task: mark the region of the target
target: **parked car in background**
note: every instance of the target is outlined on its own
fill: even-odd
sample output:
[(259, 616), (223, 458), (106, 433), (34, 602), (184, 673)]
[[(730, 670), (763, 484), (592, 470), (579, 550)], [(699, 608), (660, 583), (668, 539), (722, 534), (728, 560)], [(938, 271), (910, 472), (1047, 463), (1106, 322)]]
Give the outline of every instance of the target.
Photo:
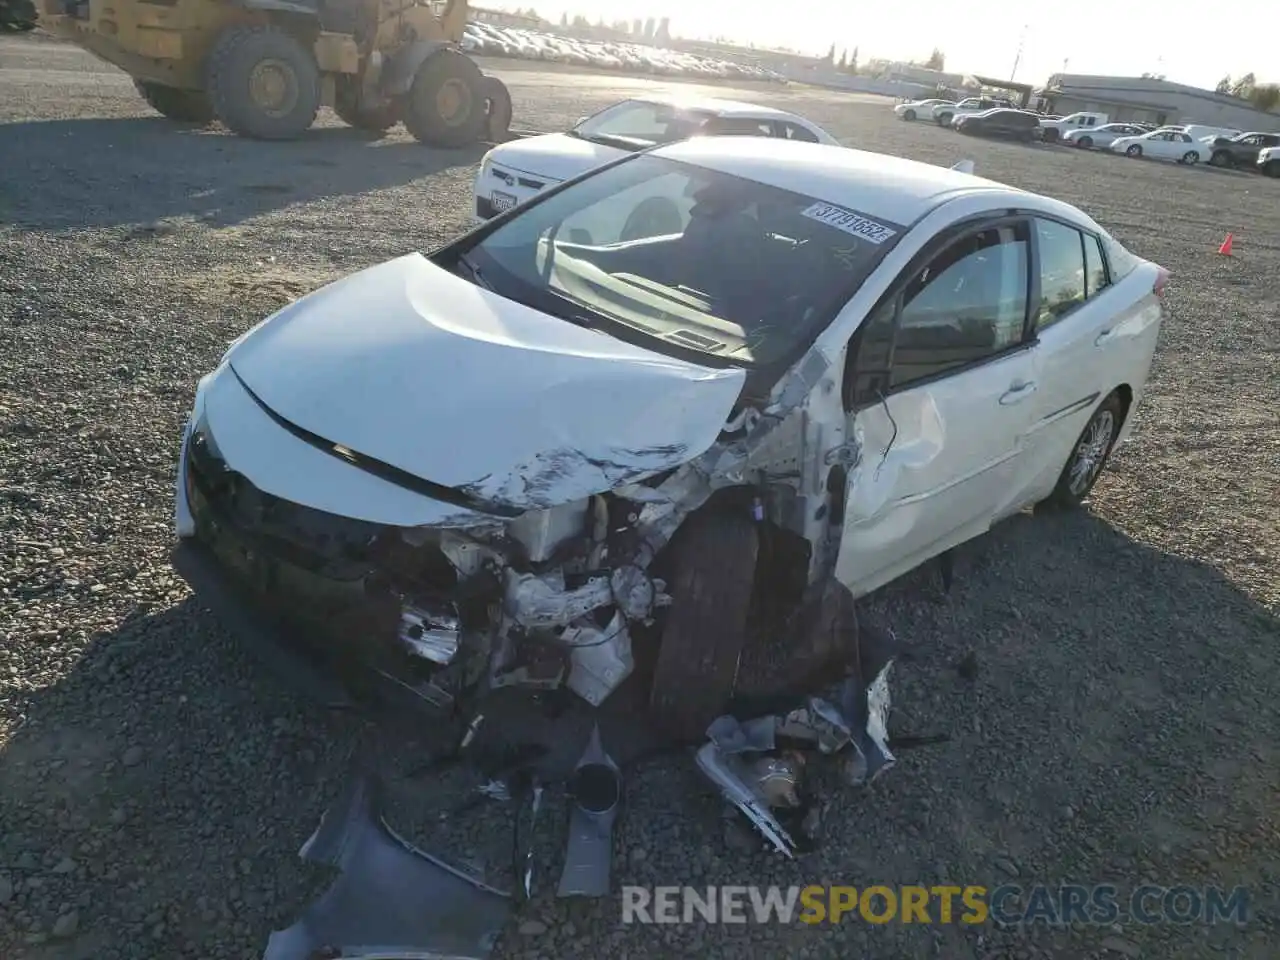
[(1061, 139), (1063, 143), (1085, 149), (1102, 149), (1108, 147), (1115, 140), (1121, 137), (1141, 136), (1150, 131), (1147, 127), (1131, 123), (1107, 123), (1097, 127), (1079, 128), (1066, 132)]
[(1163, 128), (1140, 136), (1121, 137), (1112, 141), (1107, 149), (1133, 157), (1175, 161), (1180, 163), (1193, 164), (1208, 161), (1212, 148), (1205, 144), (1196, 142), (1190, 135), (1175, 128)]
[(933, 108), (931, 118), (941, 126), (951, 126), (954, 119), (958, 116), (980, 112), (998, 107), (1016, 108), (1015, 104), (1007, 98), (983, 97), (969, 97), (954, 103), (945, 103), (937, 105)]
[[(1140, 410), (1164, 312), (1165, 269), (1133, 254), (1076, 206), (971, 175), (889, 155), (765, 137), (696, 137), (621, 156), (429, 252), (408, 252), (297, 299), (238, 339), (197, 387), (177, 459), (174, 562), (205, 602), (260, 642), (301, 642), (344, 671), (433, 703), (441, 713), (505, 682), (545, 682), (523, 666), (552, 653), (569, 688), (596, 706), (632, 673), (631, 631), (652, 626), (658, 648), (647, 686), (654, 716), (682, 737), (697, 737), (728, 707), (743, 646), (758, 627), (757, 583), (787, 615), (816, 586), (835, 582), (860, 597), (1033, 504), (1073, 509), (1084, 501)], [(671, 232), (627, 237), (636, 210), (657, 203), (682, 211)]]
[(1040, 118), (1031, 112), (1005, 108), (996, 108), (991, 110), (959, 117), (955, 120), (954, 125), (960, 132), (971, 135), (1009, 138), (1030, 142), (1037, 137), (1040, 125)]
[(1209, 143), (1219, 137), (1231, 138), (1240, 135), (1242, 131), (1232, 128), (1217, 127), (1199, 124), (1179, 124), (1178, 128), (1198, 142)]
[(1280, 147), (1270, 147), (1260, 150), (1256, 165), (1259, 171), (1271, 177), (1280, 177)]
[(1249, 132), (1233, 137), (1216, 137), (1211, 140), (1212, 153), (1209, 161), (1212, 165), (1222, 167), (1241, 167), (1249, 170), (1257, 165), (1260, 152), (1263, 148), (1280, 146), (1280, 133), (1271, 133)]
[(753, 136), (804, 141), (839, 146), (839, 142), (822, 128), (801, 116), (769, 107), (715, 98), (681, 99), (652, 98), (624, 100), (582, 120), (568, 132), (515, 139), (496, 146), (483, 157), (474, 185), (475, 218), (486, 220), (526, 200), (549, 187), (632, 152), (696, 136)]
[(932, 112), (934, 107), (949, 105), (955, 102), (942, 98), (930, 98), (896, 104), (893, 108), (894, 115), (905, 121), (914, 121), (921, 118), (932, 118)]
[(1106, 124), (1109, 118), (1107, 114), (1092, 112), (1076, 112), (1063, 117), (1046, 117), (1041, 120), (1042, 139), (1048, 142), (1054, 142), (1063, 138), (1067, 133), (1082, 129), (1091, 129)]

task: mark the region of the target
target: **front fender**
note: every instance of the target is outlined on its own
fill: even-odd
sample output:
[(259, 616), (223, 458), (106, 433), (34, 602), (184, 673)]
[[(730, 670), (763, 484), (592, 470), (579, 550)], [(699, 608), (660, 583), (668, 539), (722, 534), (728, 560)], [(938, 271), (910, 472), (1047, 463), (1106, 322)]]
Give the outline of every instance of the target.
[(402, 96), (409, 92), (415, 76), (424, 62), (440, 50), (455, 46), (445, 41), (429, 41), (419, 40), (408, 44), (392, 55), (388, 63), (382, 72), (379, 84), (380, 92), (386, 97)]

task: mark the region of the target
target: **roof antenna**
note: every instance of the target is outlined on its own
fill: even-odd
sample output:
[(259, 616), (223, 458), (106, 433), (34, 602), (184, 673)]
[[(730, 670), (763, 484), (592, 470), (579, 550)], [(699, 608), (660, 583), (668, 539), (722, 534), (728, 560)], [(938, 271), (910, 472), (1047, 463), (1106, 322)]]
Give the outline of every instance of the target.
[(973, 174), (975, 168), (974, 161), (969, 159), (964, 159), (959, 161), (949, 169), (967, 174)]

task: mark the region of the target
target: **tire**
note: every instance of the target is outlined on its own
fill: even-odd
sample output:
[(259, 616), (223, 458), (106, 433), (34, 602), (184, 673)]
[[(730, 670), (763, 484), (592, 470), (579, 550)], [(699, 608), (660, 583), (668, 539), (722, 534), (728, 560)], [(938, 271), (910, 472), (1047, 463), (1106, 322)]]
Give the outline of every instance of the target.
[(1262, 172), (1269, 177), (1280, 178), (1280, 160), (1270, 160), (1262, 166)]
[(1234, 161), (1231, 155), (1226, 151), (1215, 151), (1212, 155), (1209, 162), (1211, 166), (1223, 168), (1230, 168), (1234, 166)]
[[(403, 119), (407, 130), (420, 142), (433, 147), (458, 148), (477, 142), (484, 133), (487, 122), (484, 94), (484, 76), (474, 61), (456, 50), (442, 49), (430, 56), (418, 69), (406, 100)], [(456, 98), (455, 109), (448, 110), (450, 97)]]
[(1045, 128), (1042, 139), (1046, 142), (1051, 143), (1055, 143), (1059, 141), (1061, 136), (1060, 131), (1054, 128)]
[(745, 514), (713, 513), (692, 516), (672, 541), (672, 573), (669, 590), (674, 600), (667, 612), (652, 680), (650, 707), (655, 723), (673, 738), (688, 742), (701, 741), (710, 722), (722, 713), (733, 694), (741, 654), (746, 641), (759, 542), (755, 523)]
[(174, 121), (188, 123), (207, 124), (214, 119), (213, 109), (207, 96), (202, 92), (182, 90), (176, 88), (134, 79), (134, 86), (146, 103), (163, 116)]
[(290, 35), (272, 26), (232, 27), (220, 36), (209, 56), (206, 86), (215, 116), (235, 134), (256, 139), (271, 140), (297, 139), (312, 125), (320, 105), (320, 73), (311, 52)]
[(1092, 137), (1084, 136), (1077, 141), (1077, 145), (1081, 148), (1086, 149), (1091, 149), (1093, 145)]
[(1078, 507), (1088, 496), (1105, 466), (1122, 425), (1124, 413), (1124, 405), (1118, 393), (1112, 392), (1096, 409), (1073, 446), (1052, 493), (1039, 506), (1057, 509), (1072, 509)]
[(1142, 146), (1135, 144), (1128, 147), (1125, 152), (1127, 156), (1134, 158), (1141, 158), (1143, 154)]
[(483, 79), (482, 90), (486, 102), (487, 114), (487, 138), (494, 143), (501, 143), (507, 140), (513, 115), (513, 108), (510, 93), (505, 84), (498, 78), (486, 75)]
[(1187, 151), (1182, 157), (1180, 162), (1184, 164), (1191, 165), (1199, 164), (1199, 154), (1195, 151)]
[(937, 123), (941, 126), (945, 127), (950, 125), (953, 114), (945, 112), (938, 117), (937, 118)]
[(384, 134), (400, 121), (400, 104), (395, 101), (390, 101), (373, 108), (363, 107), (359, 104), (359, 80), (355, 77), (344, 75), (337, 80), (333, 110), (342, 121), (351, 127), (377, 134)]
[(916, 114), (914, 110), (909, 109), (903, 112), (903, 119), (906, 121), (916, 121)]

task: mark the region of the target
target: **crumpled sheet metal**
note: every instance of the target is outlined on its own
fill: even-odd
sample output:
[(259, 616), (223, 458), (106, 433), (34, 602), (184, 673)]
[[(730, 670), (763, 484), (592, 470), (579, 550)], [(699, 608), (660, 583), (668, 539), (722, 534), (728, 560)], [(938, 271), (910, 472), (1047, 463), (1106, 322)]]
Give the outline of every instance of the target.
[(411, 960), (486, 960), (511, 911), (510, 897), (415, 847), (390, 830), (380, 814), (381, 784), (373, 776), (360, 776), (347, 785), (341, 798), (326, 812), (317, 830), (299, 852), (303, 859), (338, 867), (342, 872), (325, 894), (307, 909), (295, 925), (271, 934), (262, 960), (314, 960), (318, 958), (353, 958)]
[(613, 837), (612, 832), (621, 803), (622, 791), (621, 769), (604, 750), (597, 725), (577, 766), (571, 784), (576, 799), (570, 815), (568, 846), (557, 893), (559, 897), (579, 896), (602, 897), (610, 893)]
[(720, 790), (725, 799), (740, 810), (764, 837), (780, 852), (793, 859), (797, 850), (797, 844), (787, 831), (771, 812), (764, 797), (751, 786), (752, 774), (746, 769), (741, 753), (723, 753), (714, 741), (709, 742), (699, 749), (695, 757), (698, 767)]

